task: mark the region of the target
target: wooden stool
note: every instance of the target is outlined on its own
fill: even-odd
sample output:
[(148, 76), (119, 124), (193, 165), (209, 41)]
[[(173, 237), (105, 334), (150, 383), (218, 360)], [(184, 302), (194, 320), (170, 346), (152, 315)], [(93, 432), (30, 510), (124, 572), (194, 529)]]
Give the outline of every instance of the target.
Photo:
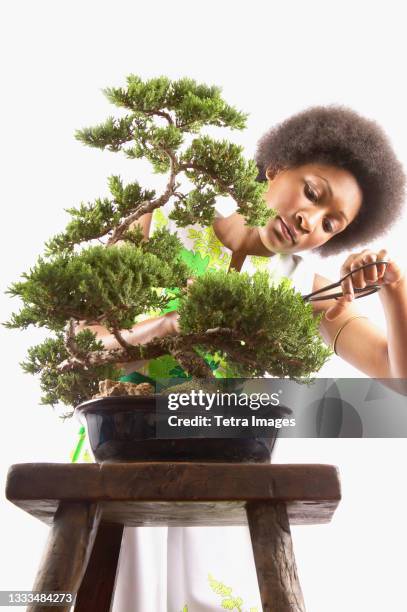
[[(98, 464), (21, 464), (10, 467), (7, 483), (7, 499), (51, 526), (49, 538), (33, 589), (37, 591), (71, 591), (77, 594), (74, 612), (109, 612), (113, 596), (117, 566), (124, 526), (214, 526), (249, 525), (262, 603), (264, 612), (303, 612), (305, 608), (296, 569), (289, 525), (329, 523), (340, 500), (340, 484), (336, 468), (328, 465), (304, 465), (150, 462), (146, 463)], [(30, 612), (49, 612), (50, 608), (39, 604), (27, 607)], [(65, 605), (54, 609), (69, 611), (71, 606)]]

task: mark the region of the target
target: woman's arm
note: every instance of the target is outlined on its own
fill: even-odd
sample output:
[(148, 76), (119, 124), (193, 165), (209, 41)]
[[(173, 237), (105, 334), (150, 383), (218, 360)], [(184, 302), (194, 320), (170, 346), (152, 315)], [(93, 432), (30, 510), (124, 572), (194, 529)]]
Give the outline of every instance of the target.
[[(407, 378), (407, 282), (405, 276), (395, 262), (389, 261), (386, 268), (379, 264), (354, 275), (353, 283), (344, 283), (343, 290), (346, 295), (338, 301), (332, 300), (325, 302), (315, 303), (315, 312), (323, 312), (324, 316), (321, 321), (320, 330), (326, 342), (332, 344), (340, 329), (336, 342), (336, 351), (339, 356), (370, 377), (381, 378)], [(361, 287), (377, 282), (383, 285), (379, 294), (386, 318), (387, 336), (371, 322), (365, 318), (359, 318), (360, 313), (354, 304), (353, 287)], [(387, 259), (385, 250), (376, 254), (366, 250), (359, 254), (350, 256), (340, 271), (342, 275), (364, 263)], [(331, 281), (316, 274), (314, 281), (314, 290), (320, 289)]]
[[(158, 317), (149, 319), (136, 324), (129, 330), (121, 330), (121, 336), (130, 344), (134, 346), (147, 343), (155, 338), (162, 338), (168, 335), (172, 335), (179, 332), (177, 324), (178, 314), (174, 311)], [(116, 339), (105, 327), (98, 325), (86, 325), (82, 320), (76, 329), (76, 333), (84, 329), (88, 329), (95, 333), (97, 339), (102, 341), (105, 349), (109, 350), (120, 349), (121, 347)], [(139, 360), (130, 362), (116, 364), (118, 367), (123, 369), (126, 375), (133, 371), (142, 369), (148, 362), (148, 360)]]
[[(160, 338), (177, 333), (178, 328), (176, 325), (178, 314), (174, 311), (165, 314), (161, 316), (148, 319), (134, 325), (131, 329), (121, 330), (121, 335), (126, 342), (134, 346), (147, 343), (151, 341), (155, 338)], [(77, 327), (76, 333), (84, 329), (88, 329), (94, 333), (97, 339), (102, 341), (106, 350), (113, 350), (122, 348), (115, 337), (104, 327), (100, 325), (86, 325), (82, 320)]]
[[(129, 229), (130, 230), (134, 229), (137, 226), (141, 228), (144, 240), (148, 240), (149, 238), (152, 219), (153, 213), (147, 213), (142, 215), (139, 219), (130, 224)], [(114, 244), (118, 245), (125, 244), (126, 240), (119, 240)]]
[(387, 331), (388, 355), (392, 377), (402, 378), (407, 379), (407, 280), (405, 276), (397, 283), (384, 286), (380, 292), (380, 297), (383, 307), (386, 319)]
[[(337, 308), (336, 300), (330, 300), (323, 303), (314, 303), (314, 312), (324, 315), (320, 323), (320, 332), (326, 343), (332, 346), (338, 331), (341, 330), (337, 338), (335, 348), (338, 355), (346, 361), (362, 372), (373, 378), (386, 378), (391, 377), (388, 357), (387, 342), (386, 338), (382, 331), (366, 318), (351, 318), (363, 314), (351, 303), (347, 303), (333, 320), (328, 319), (325, 314), (330, 309)], [(315, 275), (313, 290), (317, 290), (332, 282), (319, 275)]]
[(150, 234), (150, 230), (153, 213), (147, 213), (143, 215), (139, 218), (139, 219), (130, 225), (129, 229), (132, 229), (137, 226), (141, 227), (143, 234), (144, 240), (148, 240)]

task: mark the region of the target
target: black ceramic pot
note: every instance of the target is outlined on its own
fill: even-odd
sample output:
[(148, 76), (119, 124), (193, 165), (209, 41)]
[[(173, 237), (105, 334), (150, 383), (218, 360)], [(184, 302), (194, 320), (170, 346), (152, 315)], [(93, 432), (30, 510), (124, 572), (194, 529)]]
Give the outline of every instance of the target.
[(269, 463), (277, 433), (271, 438), (203, 438), (196, 437), (171, 439), (156, 438), (157, 419), (168, 417), (156, 414), (156, 397), (123, 396), (100, 398), (87, 401), (76, 407), (75, 412), (82, 423), (86, 424), (92, 451), (97, 462), (185, 461), (208, 462), (236, 462)]

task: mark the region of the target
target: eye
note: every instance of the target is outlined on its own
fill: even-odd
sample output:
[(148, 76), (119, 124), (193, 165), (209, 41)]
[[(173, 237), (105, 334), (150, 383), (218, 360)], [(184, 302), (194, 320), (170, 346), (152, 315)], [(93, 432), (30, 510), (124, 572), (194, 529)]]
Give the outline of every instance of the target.
[(333, 232), (333, 226), (331, 222), (328, 218), (324, 218), (322, 225), (324, 231), (329, 232)]
[(304, 193), (307, 198), (311, 201), (315, 203), (318, 201), (318, 194), (311, 186), (307, 181), (304, 186)]

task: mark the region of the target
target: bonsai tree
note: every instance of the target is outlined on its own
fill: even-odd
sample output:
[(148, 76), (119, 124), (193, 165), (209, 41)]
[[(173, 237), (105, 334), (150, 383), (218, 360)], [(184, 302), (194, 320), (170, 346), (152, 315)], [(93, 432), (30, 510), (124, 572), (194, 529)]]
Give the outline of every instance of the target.
[[(125, 88), (108, 88), (104, 92), (109, 100), (124, 111), (119, 118), (110, 117), (102, 124), (78, 131), (75, 137), (87, 145), (125, 154), (130, 159), (146, 158), (151, 164), (154, 172), (168, 175), (167, 185), (161, 194), (144, 188), (136, 181), (125, 185), (118, 175), (107, 179), (111, 195), (68, 210), (70, 218), (65, 230), (48, 241), (44, 254), (26, 274), (9, 288), (9, 293), (22, 299), (22, 307), (5, 325), (22, 330), (30, 325), (48, 328), (51, 337), (29, 349), (23, 370), (41, 376), (42, 403), (75, 405), (93, 396), (98, 390), (98, 383), (105, 379), (118, 380), (122, 373), (117, 364), (164, 355), (172, 355), (187, 375), (205, 377), (213, 374), (205, 355), (210, 353), (222, 359), (233, 376), (261, 376), (268, 372), (277, 376), (306, 377), (321, 367), (330, 352), (322, 344), (311, 309), (292, 288), (288, 280), (272, 287), (267, 273), (245, 274), (206, 271), (186, 290), (188, 279), (198, 275), (180, 255), (181, 244), (177, 236), (164, 229), (157, 230), (148, 241), (134, 224), (141, 216), (173, 201), (171, 217), (179, 227), (197, 223), (207, 227), (213, 222), (215, 201), (220, 196), (231, 196), (249, 226), (264, 225), (272, 214), (263, 201), (264, 186), (256, 181), (257, 169), (255, 162), (244, 158), (241, 147), (226, 140), (214, 140), (201, 132), (207, 125), (243, 130), (246, 116), (222, 100), (219, 88), (199, 84), (189, 79), (171, 81), (164, 77), (144, 81), (132, 74)], [(122, 338), (121, 330), (131, 328), (139, 315), (165, 311), (175, 296), (178, 302), (180, 332), (176, 335), (154, 340), (144, 345), (131, 346)], [(78, 328), (79, 323), (104, 325), (117, 339), (120, 349), (107, 350), (90, 329)]]

